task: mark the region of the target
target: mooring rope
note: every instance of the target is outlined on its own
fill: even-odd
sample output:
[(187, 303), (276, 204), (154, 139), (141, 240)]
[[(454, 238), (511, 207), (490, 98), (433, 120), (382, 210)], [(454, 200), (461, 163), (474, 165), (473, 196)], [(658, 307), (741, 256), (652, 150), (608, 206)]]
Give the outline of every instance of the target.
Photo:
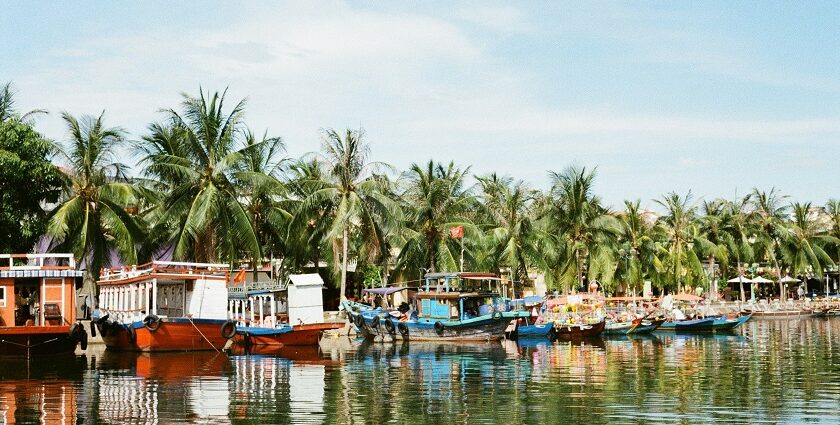
[(220, 353), (221, 351), (213, 345), (211, 341), (207, 338), (199, 328), (195, 325), (190, 316), (185, 316), (189, 321), (192, 325), (214, 350)]

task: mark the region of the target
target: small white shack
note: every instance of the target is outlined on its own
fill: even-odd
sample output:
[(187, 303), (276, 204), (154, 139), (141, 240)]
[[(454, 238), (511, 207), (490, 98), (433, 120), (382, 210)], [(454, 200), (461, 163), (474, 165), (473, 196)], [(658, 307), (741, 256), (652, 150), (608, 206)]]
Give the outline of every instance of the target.
[(290, 280), (288, 286), (288, 316), (289, 324), (293, 325), (319, 323), (324, 322), (323, 303), (323, 292), (324, 282), (318, 273), (309, 274), (289, 275)]

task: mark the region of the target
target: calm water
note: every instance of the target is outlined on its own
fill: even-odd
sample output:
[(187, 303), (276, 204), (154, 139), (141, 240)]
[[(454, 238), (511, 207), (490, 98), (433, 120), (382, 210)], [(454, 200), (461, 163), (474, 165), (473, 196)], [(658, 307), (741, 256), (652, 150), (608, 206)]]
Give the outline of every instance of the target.
[(576, 421), (588, 423), (803, 423), (840, 423), (840, 319), (754, 320), (732, 335), (688, 336), (662, 335), (633, 339), (601, 339), (582, 343), (514, 342), (472, 345), (434, 344), (388, 345), (360, 343), (343, 339), (325, 340), (320, 350), (292, 350), (277, 356), (241, 356), (212, 353), (159, 355), (114, 353), (93, 349), (85, 356), (30, 363), (0, 359), (0, 421), (23, 423), (386, 423), (562, 423)]

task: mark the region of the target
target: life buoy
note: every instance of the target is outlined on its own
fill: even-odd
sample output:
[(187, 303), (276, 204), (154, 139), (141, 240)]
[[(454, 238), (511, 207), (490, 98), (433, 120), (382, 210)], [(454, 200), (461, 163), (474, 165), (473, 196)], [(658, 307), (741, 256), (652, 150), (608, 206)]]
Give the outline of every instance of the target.
[(492, 314), (491, 318), (492, 317), (495, 320), (500, 320), (502, 317), (502, 312), (497, 310), (495, 310)]
[(220, 331), (222, 337), (228, 339), (233, 338), (236, 332), (236, 324), (232, 321), (228, 320), (221, 326)]
[(442, 336), (444, 332), (445, 327), (443, 323), (439, 321), (437, 322), (435, 322), (434, 327), (435, 331), (438, 336)]
[(403, 337), (407, 337), (409, 334), (409, 330), (406, 324), (402, 322), (401, 321), (398, 325), (398, 328), (400, 333)]
[(127, 335), (128, 339), (132, 343), (136, 341), (136, 330), (132, 324), (128, 324), (126, 328)]
[(396, 330), (395, 327), (394, 323), (390, 319), (386, 318), (385, 320), (384, 318), (384, 325), (386, 330), (389, 334), (394, 335)]
[(160, 328), (161, 324), (161, 320), (157, 315), (151, 314), (146, 316), (143, 320), (143, 324), (149, 331), (154, 332)]
[(359, 329), (363, 328), (364, 322), (364, 320), (361, 314), (360, 314), (353, 316), (353, 322), (357, 328), (358, 327)]

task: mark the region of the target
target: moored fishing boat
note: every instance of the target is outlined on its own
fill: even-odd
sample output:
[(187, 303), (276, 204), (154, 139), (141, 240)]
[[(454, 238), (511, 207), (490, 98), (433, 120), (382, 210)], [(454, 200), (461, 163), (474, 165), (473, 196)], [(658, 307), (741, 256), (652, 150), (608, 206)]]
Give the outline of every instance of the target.
[(485, 288), (485, 283), (500, 279), (493, 274), (477, 273), (428, 273), (424, 278), (426, 287), (413, 295), (408, 310), (404, 312), (372, 309), (353, 311), (351, 304), (345, 304), (351, 308), (350, 317), (365, 337), (378, 337), (384, 340), (400, 337), (404, 340), (437, 341), (471, 341), (498, 340), (504, 337), (504, 332), (510, 321), (527, 315), (527, 313), (507, 311), (498, 294)]
[(746, 322), (751, 318), (751, 314), (744, 314), (740, 315), (724, 315), (716, 317), (713, 323), (713, 327), (715, 331), (725, 331), (734, 329), (740, 326)]
[(79, 345), (84, 351), (87, 347), (88, 336), (81, 323), (76, 321), (76, 285), (81, 282), (82, 272), (75, 270), (75, 263), (72, 254), (0, 254), (0, 357), (32, 357), (46, 355), (72, 354)]
[(318, 274), (306, 274), (302, 275), (290, 275), (287, 283), (271, 282), (242, 283), (228, 288), (229, 306), (229, 315), (237, 324), (233, 343), (249, 349), (255, 346), (263, 346), (279, 348), (285, 346), (301, 346), (318, 345), (322, 331), (343, 328), (345, 323), (324, 322), (323, 299), (323, 281)]
[(229, 267), (225, 264), (154, 261), (148, 264), (117, 270), (103, 270), (100, 280), (100, 307), (92, 317), (108, 349), (126, 351), (172, 351), (221, 350), (235, 334), (235, 323), (229, 320), (227, 314), (227, 282), (229, 278)]
[(686, 332), (709, 332), (714, 330), (714, 326), (715, 318), (702, 318), (698, 319), (670, 320), (661, 324), (657, 330), (665, 331)]
[(510, 304), (515, 311), (521, 311), (525, 317), (521, 317), (511, 323), (506, 330), (506, 335), (513, 339), (524, 338), (545, 338), (550, 337), (553, 331), (553, 321), (545, 321), (542, 314), (545, 308), (545, 299), (537, 296), (532, 296), (524, 298), (511, 300)]
[(578, 294), (551, 298), (547, 300), (543, 315), (546, 321), (550, 321), (554, 323), (553, 335), (559, 339), (571, 339), (588, 338), (598, 336), (603, 332), (606, 326), (604, 307), (604, 298), (595, 294)]

